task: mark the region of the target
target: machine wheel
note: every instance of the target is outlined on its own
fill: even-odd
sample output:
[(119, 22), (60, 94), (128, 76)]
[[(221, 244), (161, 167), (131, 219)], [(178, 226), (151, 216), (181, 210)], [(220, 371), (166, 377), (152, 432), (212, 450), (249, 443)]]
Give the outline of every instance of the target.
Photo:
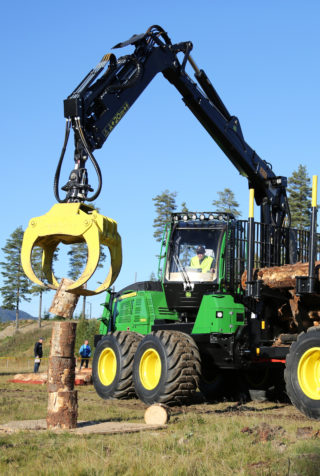
[[(225, 385), (226, 382), (225, 373), (223, 370), (219, 369), (213, 365), (204, 365), (203, 363), (201, 375), (199, 383), (199, 389), (206, 401), (212, 403), (220, 400), (224, 397)], [(203, 361), (206, 359), (202, 359)]]
[(320, 328), (312, 327), (305, 334), (304, 332), (299, 335), (297, 341), (292, 344), (286, 359), (286, 366), (284, 374), (287, 393), (292, 403), (303, 413), (310, 418), (320, 420)]
[(229, 369), (220, 369), (213, 365), (212, 366), (203, 368), (202, 374), (200, 379), (199, 388), (206, 401), (211, 402), (234, 401), (246, 402), (251, 399), (241, 371)]
[(179, 331), (168, 331), (167, 330), (154, 332), (148, 335), (141, 341), (135, 354), (133, 370), (133, 379), (136, 393), (143, 402), (150, 404), (158, 402), (172, 405), (186, 403), (190, 398), (197, 387), (199, 378), (200, 368), (200, 357), (198, 349), (195, 343), (191, 337)]
[(266, 400), (278, 402), (289, 402), (288, 398), (285, 391), (284, 378), (284, 364), (274, 364), (270, 367), (263, 367), (260, 363), (256, 366), (248, 369), (244, 373), (245, 381), (247, 385), (250, 396), (252, 400)]
[(99, 396), (104, 399), (112, 398), (125, 399), (134, 397), (135, 395), (132, 378), (132, 371), (134, 355), (139, 343), (143, 336), (139, 334), (131, 332), (121, 332), (117, 331), (108, 335), (99, 341), (94, 354), (92, 368), (92, 377), (94, 386)]

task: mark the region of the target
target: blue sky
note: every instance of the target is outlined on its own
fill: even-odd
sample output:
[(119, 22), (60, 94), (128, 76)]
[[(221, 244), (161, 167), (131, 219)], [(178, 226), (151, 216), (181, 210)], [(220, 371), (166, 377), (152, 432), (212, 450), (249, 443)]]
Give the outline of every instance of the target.
[[(2, 200), (0, 249), (15, 228), (20, 225), (26, 228), (31, 217), (43, 215), (54, 205), (53, 179), (63, 140), (65, 121), (63, 115), (63, 101), (84, 77), (115, 44), (145, 30), (153, 24), (159, 24), (167, 31), (173, 42), (191, 40), (194, 46), (192, 55), (198, 66), (205, 70), (230, 112), (239, 118), (245, 139), (261, 157), (271, 163), (276, 174), (288, 176), (302, 164), (306, 165), (310, 176), (319, 173), (319, 90), (320, 4), (317, 0), (295, 1), (220, 0), (140, 2), (122, 0), (120, 9), (118, 2), (71, 0), (53, 2), (12, 0), (2, 5), (2, 27), (0, 33), (2, 52), (1, 96)], [(115, 286), (119, 289), (133, 282), (136, 276), (139, 281), (148, 279), (152, 271), (156, 271), (158, 246), (153, 237), (154, 206), (151, 198), (166, 189), (178, 192), (177, 205), (186, 200), (189, 210), (210, 210), (218, 191), (228, 187), (234, 191), (244, 218), (247, 214), (248, 193), (247, 184), (182, 102), (179, 93), (160, 75), (149, 86), (95, 155), (100, 165), (104, 180), (102, 192), (96, 203), (103, 214), (116, 220), (122, 237), (124, 258), (122, 270)], [(61, 185), (65, 183), (74, 163), (71, 139), (62, 173)], [(105, 300), (103, 294), (89, 300), (94, 317), (101, 314), (99, 304)], [(36, 298), (29, 304), (22, 304), (22, 309), (37, 316), (38, 303)], [(49, 307), (54, 295), (50, 291), (45, 298), (45, 308)], [(91, 181), (94, 186), (95, 175), (91, 172)], [(96, 278), (102, 279), (107, 271)]]

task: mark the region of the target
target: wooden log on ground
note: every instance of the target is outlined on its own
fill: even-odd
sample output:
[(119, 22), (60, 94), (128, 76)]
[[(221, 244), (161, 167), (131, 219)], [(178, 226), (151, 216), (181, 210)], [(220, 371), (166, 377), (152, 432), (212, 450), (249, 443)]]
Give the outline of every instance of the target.
[(144, 419), (146, 424), (151, 425), (165, 425), (169, 420), (170, 416), (170, 412), (169, 408), (165, 405), (161, 404), (154, 404), (147, 408), (145, 412)]
[[(262, 280), (264, 285), (274, 289), (294, 289), (296, 285), (296, 276), (308, 276), (308, 270), (309, 264), (307, 263), (298, 262), (298, 263), (287, 265), (267, 268), (255, 269), (253, 274), (255, 280)], [(241, 281), (242, 288), (246, 290), (247, 273), (246, 269), (242, 276)], [(319, 272), (320, 266), (320, 261), (316, 261), (316, 277), (320, 282), (320, 276)]]

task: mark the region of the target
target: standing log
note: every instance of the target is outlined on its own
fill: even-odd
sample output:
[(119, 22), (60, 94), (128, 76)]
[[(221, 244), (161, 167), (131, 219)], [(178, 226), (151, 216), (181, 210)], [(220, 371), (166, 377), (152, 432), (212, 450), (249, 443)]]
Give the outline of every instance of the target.
[(50, 429), (71, 429), (77, 427), (78, 406), (77, 397), (77, 391), (64, 391), (52, 392), (48, 394), (47, 428)]
[[(76, 329), (76, 322), (65, 321), (63, 322), (56, 322), (53, 327), (50, 352), (48, 376), (48, 398), (47, 421), (47, 428), (53, 429), (60, 428), (65, 429), (76, 428), (77, 424), (78, 406), (77, 393), (74, 389), (76, 361), (74, 357), (74, 353)], [(63, 286), (60, 286), (55, 296), (49, 312), (62, 313), (64, 317), (71, 317), (77, 303), (77, 296), (73, 295), (73, 300), (69, 299), (70, 293), (64, 292)], [(66, 296), (67, 305), (64, 305), (64, 300)], [(64, 288), (68, 283), (64, 279)]]
[[(262, 268), (254, 271), (254, 279), (262, 280), (264, 285), (270, 288), (285, 289), (294, 289), (296, 285), (296, 276), (308, 276), (309, 269), (309, 265), (310, 264), (306, 263), (299, 262), (294, 264), (267, 268)], [(247, 273), (247, 269), (243, 274), (241, 280), (242, 289), (246, 289)], [(316, 279), (320, 280), (319, 272), (320, 264), (320, 260), (315, 263), (316, 267)]]
[(75, 381), (75, 367), (76, 365), (75, 358), (63, 358), (54, 356), (49, 358), (49, 366), (47, 387), (49, 393), (53, 392), (74, 390)]

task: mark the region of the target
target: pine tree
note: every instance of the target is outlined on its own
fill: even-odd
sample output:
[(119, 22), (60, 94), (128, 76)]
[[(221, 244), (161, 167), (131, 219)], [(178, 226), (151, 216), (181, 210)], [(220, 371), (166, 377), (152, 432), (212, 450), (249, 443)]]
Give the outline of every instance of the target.
[(231, 189), (227, 188), (226, 188), (222, 191), (217, 192), (219, 199), (217, 200), (213, 200), (212, 204), (215, 210), (219, 211), (220, 212), (231, 213), (236, 217), (240, 217), (242, 213), (238, 210), (239, 206), (239, 203), (235, 200), (235, 196)]
[(157, 281), (157, 278), (154, 272), (152, 271), (150, 275), (149, 280), (154, 282)]
[(171, 213), (176, 210), (176, 203), (175, 199), (178, 193), (174, 192), (169, 192), (169, 190), (166, 190), (152, 199), (155, 203), (154, 203), (156, 210), (157, 215), (153, 222), (153, 226), (155, 230), (153, 236), (159, 243), (162, 239), (164, 229), (166, 223), (170, 222)]
[(182, 201), (181, 208), (181, 212), (184, 213), (188, 213), (189, 211), (187, 207), (185, 200), (183, 203)]
[(16, 312), (16, 330), (19, 326), (19, 307), (22, 300), (29, 302), (31, 301), (30, 295), (30, 281), (25, 275), (22, 269), (20, 255), (24, 231), (21, 226), (16, 228), (7, 240), (5, 245), (2, 249), (6, 260), (0, 263), (2, 269), (1, 273), (3, 278), (3, 285), (0, 290), (3, 299), (2, 306), (3, 308), (17, 311)]
[(291, 225), (299, 229), (308, 229), (310, 226), (311, 202), (311, 193), (312, 195), (311, 181), (308, 175), (306, 166), (300, 164), (297, 171), (294, 171), (288, 179), (288, 198), (291, 214)]

